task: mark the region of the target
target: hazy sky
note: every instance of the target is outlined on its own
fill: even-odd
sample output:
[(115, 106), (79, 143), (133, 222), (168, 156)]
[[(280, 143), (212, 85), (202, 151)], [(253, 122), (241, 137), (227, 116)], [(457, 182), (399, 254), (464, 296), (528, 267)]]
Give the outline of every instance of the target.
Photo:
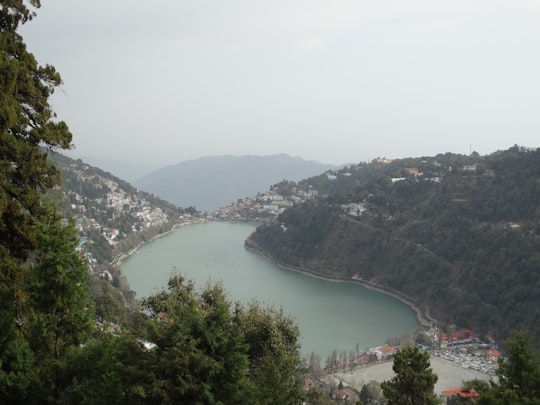
[(203, 156), (285, 153), (311, 160), (337, 164), (365, 161), (378, 156), (397, 157), (432, 155), (443, 152), (469, 153), (470, 146), (482, 155), (517, 144), (540, 147), (540, 1), (502, 0), (399, 0), (355, 1), (157, 0), (43, 0), (36, 19), (21, 29), (29, 48), (41, 64), (50, 63), (59, 70), (65, 83), (52, 99), (54, 109), (73, 131), (76, 153), (161, 166)]

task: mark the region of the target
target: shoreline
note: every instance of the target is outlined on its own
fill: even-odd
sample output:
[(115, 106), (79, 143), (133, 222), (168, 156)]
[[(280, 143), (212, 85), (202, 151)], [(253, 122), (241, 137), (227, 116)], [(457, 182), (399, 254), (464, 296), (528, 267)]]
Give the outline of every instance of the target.
[(184, 226), (189, 225), (205, 222), (207, 220), (203, 219), (202, 220), (196, 221), (184, 222), (175, 224), (171, 229), (165, 232), (158, 234), (154, 236), (148, 240), (140, 243), (135, 247), (126, 252), (123, 252), (116, 255), (110, 263), (110, 265), (121, 268), (122, 261), (128, 258), (132, 255), (138, 252), (143, 246), (152, 242), (160, 238), (168, 235), (178, 230)]
[[(413, 310), (420, 325), (426, 328), (430, 328), (436, 325), (437, 321), (429, 316), (429, 314), (419, 308), (417, 304), (403, 294), (390, 288), (379, 285), (363, 280), (329, 276), (304, 268), (284, 264), (279, 261), (260, 249), (257, 245), (248, 238), (244, 244), (245, 248), (257, 254), (282, 269), (299, 273), (307, 276), (316, 278), (330, 282), (336, 282), (356, 284), (368, 289), (390, 296), (398, 300)], [(147, 241), (142, 242), (138, 245), (127, 252), (120, 253), (112, 260), (110, 264), (121, 269), (122, 261), (128, 258), (139, 251), (143, 246), (170, 234), (187, 225), (191, 225), (206, 222), (208, 219), (199, 219), (201, 220), (179, 223), (174, 225), (169, 231), (156, 235)]]
[(397, 291), (362, 280), (354, 279), (349, 279), (338, 277), (333, 277), (321, 274), (308, 269), (284, 264), (280, 262), (262, 250), (248, 239), (245, 244), (245, 248), (261, 256), (270, 262), (273, 263), (282, 269), (292, 271), (316, 278), (331, 282), (339, 282), (360, 285), (366, 288), (392, 297), (398, 300), (412, 309), (416, 314), (417, 319), (421, 326), (426, 328), (430, 328), (436, 325), (437, 321), (430, 317), (427, 313), (423, 311), (409, 298)]

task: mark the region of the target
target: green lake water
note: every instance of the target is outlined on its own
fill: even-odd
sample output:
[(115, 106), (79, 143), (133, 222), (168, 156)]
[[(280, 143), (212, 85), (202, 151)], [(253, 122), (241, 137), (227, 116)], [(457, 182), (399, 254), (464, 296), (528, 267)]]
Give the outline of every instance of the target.
[(245, 302), (255, 299), (264, 304), (276, 306), (295, 319), (301, 331), (302, 352), (306, 355), (313, 351), (323, 359), (334, 350), (351, 352), (355, 351), (357, 342), (360, 349), (382, 345), (386, 338), (414, 333), (419, 324), (413, 310), (395, 298), (349, 283), (331, 282), (282, 269), (244, 248), (244, 241), (255, 228), (253, 224), (220, 222), (209, 222), (185, 226), (174, 232), (142, 247), (139, 252), (131, 256), (122, 263), (122, 272), (128, 279), (130, 287), (140, 297), (147, 296), (164, 287), (172, 272), (177, 271), (194, 281), (198, 287), (203, 287), (208, 280), (221, 281), (232, 300)]

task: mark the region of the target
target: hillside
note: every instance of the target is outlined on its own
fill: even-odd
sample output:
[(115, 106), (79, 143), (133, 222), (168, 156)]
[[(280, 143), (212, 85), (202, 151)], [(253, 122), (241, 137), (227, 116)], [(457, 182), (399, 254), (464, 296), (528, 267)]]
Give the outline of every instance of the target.
[(201, 211), (212, 211), (238, 199), (255, 194), (284, 179), (296, 181), (316, 175), (330, 169), (335, 169), (335, 166), (309, 161), (281, 154), (269, 156), (230, 156), (208, 157), (187, 161), (163, 168), (142, 178), (133, 184), (140, 189), (144, 190), (183, 207), (195, 207)]
[(516, 328), (527, 328), (540, 342), (540, 313), (537, 303), (540, 292), (540, 151), (516, 147), (484, 157), (447, 154), (434, 157), (378, 162), (350, 168), (301, 182), (298, 186), (318, 188), (320, 197), (286, 209), (273, 224), (260, 226), (247, 242), (283, 264), (295, 266), (328, 276), (348, 279), (357, 278), (376, 287), (392, 290), (402, 294), (442, 323), (468, 327), (482, 333), (505, 339)]
[(90, 291), (94, 301), (97, 315), (99, 319), (122, 324), (127, 321), (126, 307), (137, 306), (137, 302), (132, 300), (134, 293), (130, 290), (126, 278), (121, 275), (118, 264), (119, 259), (145, 242), (182, 224), (198, 220), (198, 212), (192, 209), (183, 209), (145, 192), (139, 191), (125, 181), (97, 167), (92, 166), (79, 159), (75, 160), (55, 152), (48, 157), (62, 173), (62, 188), (48, 192), (49, 196), (63, 202), (64, 209), (63, 216), (74, 220), (79, 239), (78, 250), (86, 259), (92, 276), (90, 280)]

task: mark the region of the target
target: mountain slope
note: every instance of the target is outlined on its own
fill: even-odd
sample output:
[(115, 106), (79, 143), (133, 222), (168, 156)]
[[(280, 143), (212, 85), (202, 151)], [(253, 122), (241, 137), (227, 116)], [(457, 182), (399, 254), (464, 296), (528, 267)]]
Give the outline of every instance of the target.
[(327, 170), (335, 168), (334, 166), (292, 157), (284, 154), (268, 156), (230, 156), (206, 157), (181, 163), (163, 168), (142, 178), (133, 184), (140, 189), (153, 193), (166, 200), (184, 207), (193, 206), (202, 211), (211, 211), (244, 197), (253, 195), (284, 179), (296, 181), (319, 174)]
[(62, 174), (62, 199), (66, 201), (65, 216), (76, 220), (78, 230), (88, 243), (81, 244), (80, 248), (85, 253), (89, 253), (89, 261), (92, 266), (109, 264), (116, 255), (127, 252), (145, 240), (171, 229), (173, 225), (180, 223), (197, 213), (193, 210), (185, 210), (145, 192), (140, 191), (125, 181), (97, 167), (93, 167), (79, 159), (75, 160), (60, 154), (51, 154), (49, 158)]
[[(379, 168), (379, 176), (367, 181), (359, 174), (354, 187), (288, 209), (280, 215), (277, 224), (260, 226), (249, 240), (251, 244), (282, 263), (307, 269), (328, 276), (349, 279), (354, 277), (372, 285), (401, 293), (442, 322), (471, 328), (479, 332), (505, 339), (516, 328), (526, 328), (540, 341), (540, 312), (538, 305), (540, 290), (540, 149), (531, 151), (516, 147), (484, 157), (445, 154), (436, 157), (395, 161)], [(345, 204), (360, 203), (366, 210), (359, 216), (348, 216), (344, 210)], [(328, 189), (327, 184), (319, 178), (305, 180), (314, 184), (318, 181)], [(350, 170), (344, 181), (350, 182), (355, 172)], [(339, 189), (340, 176), (331, 179)]]

